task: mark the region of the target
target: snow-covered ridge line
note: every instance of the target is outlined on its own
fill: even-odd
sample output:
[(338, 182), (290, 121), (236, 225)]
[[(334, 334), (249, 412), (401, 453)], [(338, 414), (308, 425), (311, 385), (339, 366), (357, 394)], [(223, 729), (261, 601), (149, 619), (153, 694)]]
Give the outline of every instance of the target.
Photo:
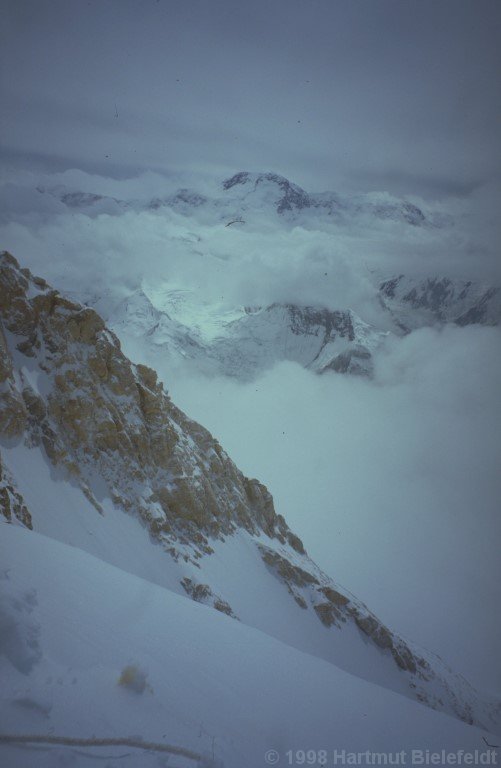
[(308, 221), (311, 216), (325, 218), (327, 222), (341, 224), (357, 217), (366, 217), (375, 221), (392, 221), (415, 227), (443, 226), (445, 220), (431, 208), (425, 213), (420, 207), (408, 200), (396, 197), (385, 192), (347, 195), (335, 192), (310, 193), (281, 175), (272, 172), (254, 173), (241, 171), (222, 181), (219, 187), (219, 193), (211, 197), (196, 190), (181, 188), (172, 193), (147, 199), (120, 199), (105, 194), (69, 188), (61, 184), (50, 186), (38, 185), (36, 191), (41, 195), (49, 195), (62, 203), (66, 208), (94, 215), (100, 212), (117, 215), (127, 210), (145, 210), (161, 212), (166, 207), (187, 215), (197, 209), (210, 211), (227, 223), (245, 225), (247, 216), (268, 210), (286, 220)]
[(406, 332), (421, 326), (450, 322), (460, 326), (473, 324), (496, 325), (501, 321), (501, 288), (474, 282), (470, 280), (452, 280), (447, 277), (430, 277), (420, 280), (413, 279), (401, 274), (383, 280), (380, 284), (380, 294), (383, 304), (389, 311), (399, 326)]
[[(3, 626), (13, 632), (16, 644), (1, 644), (0, 667), (3, 682), (0, 709), (3, 731), (21, 734), (82, 734), (94, 740), (126, 738), (159, 744), (174, 743), (202, 756), (197, 768), (254, 768), (263, 764), (270, 749), (286, 760), (285, 752), (314, 745), (331, 750), (343, 748), (352, 752), (364, 747), (376, 752), (414, 749), (483, 750), (482, 731), (345, 672), (333, 664), (297, 650), (241, 622), (237, 622), (114, 567), (82, 551), (19, 527), (3, 525), (0, 548), (5, 573), (0, 574), (0, 599)], [(159, 753), (108, 746), (104, 756), (93, 747), (48, 744), (44, 747), (0, 743), (0, 762), (18, 768), (47, 768), (67, 764), (80, 768), (90, 768), (98, 756), (131, 768), (159, 768)], [(144, 690), (120, 684), (125, 666), (132, 663)], [(189, 768), (193, 761), (177, 756), (178, 768)]]
[(27, 429), (55, 463), (60, 463), (78, 478), (97, 510), (101, 507), (92, 486), (92, 476), (97, 469), (106, 482), (115, 502), (126, 509), (135, 508), (157, 538), (179, 555), (176, 545), (194, 547), (190, 556), (201, 557), (201, 551), (210, 551), (207, 535), (220, 536), (242, 526), (253, 532), (264, 529), (269, 536), (278, 535), (284, 543), (288, 537), (299, 547), (282, 518), (275, 514), (271, 497), (262, 485), (243, 476), (208, 432), (187, 417), (173, 405), (154, 371), (143, 366), (133, 366), (122, 353), (118, 339), (106, 329), (103, 320), (93, 310), (63, 298), (42, 280), (21, 269), (13, 257), (5, 253), (1, 256), (2, 320), (6, 334), (2, 346), (3, 404), (0, 428), (9, 436), (21, 435)]

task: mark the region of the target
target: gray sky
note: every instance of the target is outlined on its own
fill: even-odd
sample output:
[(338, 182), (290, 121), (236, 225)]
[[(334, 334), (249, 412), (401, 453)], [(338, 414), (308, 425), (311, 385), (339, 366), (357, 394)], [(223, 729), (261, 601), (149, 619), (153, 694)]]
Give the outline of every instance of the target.
[(2, 137), (6, 157), (12, 162), (41, 163), (51, 168), (79, 167), (116, 176), (147, 167), (230, 173), (240, 169), (278, 171), (311, 190), (349, 188), (362, 190), (377, 189), (434, 196), (467, 194), (481, 185), (499, 181), (501, 166), (498, 136), (500, 127), (501, 5), (497, 0), (259, 0), (246, 3), (232, 0), (3, 0), (1, 43), (2, 81)]

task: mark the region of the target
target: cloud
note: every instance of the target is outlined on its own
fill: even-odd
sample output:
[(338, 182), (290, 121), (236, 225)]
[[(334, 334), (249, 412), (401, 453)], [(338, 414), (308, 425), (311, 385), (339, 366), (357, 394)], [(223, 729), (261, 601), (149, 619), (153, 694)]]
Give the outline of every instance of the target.
[[(137, 287), (143, 280), (167, 282), (194, 291), (200, 300), (233, 305), (255, 305), (288, 302), (342, 309), (351, 308), (369, 322), (385, 323), (376, 296), (377, 277), (403, 272), (418, 276), (442, 275), (497, 283), (500, 278), (497, 238), (498, 227), (492, 186), (477, 191), (472, 199), (443, 202), (431, 206), (416, 197), (412, 198), (433, 219), (445, 221), (444, 226), (411, 227), (406, 223), (360, 215), (342, 224), (324, 214), (311, 212), (298, 224), (276, 215), (272, 208), (249, 208), (243, 227), (225, 227), (233, 208), (209, 205), (189, 210), (186, 216), (165, 206), (156, 212), (143, 209), (146, 202), (154, 197), (167, 197), (183, 186), (213, 197), (221, 196), (220, 179), (211, 175), (146, 173), (123, 179), (98, 176), (75, 169), (53, 174), (11, 171), (0, 191), (3, 213), (0, 228), (0, 244), (13, 252), (32, 269), (45, 275), (63, 289), (70, 289), (78, 281), (83, 298), (95, 290), (95, 274), (99, 274), (108, 286)], [(65, 189), (99, 194), (131, 202), (131, 207), (122, 210), (114, 203), (104, 203), (83, 213), (65, 206), (49, 192), (64, 185)], [(387, 203), (390, 198), (386, 193), (372, 194), (373, 202)]]
[(113, 0), (105, 4), (54, 1), (42, 11), (35, 0), (7, 1), (1, 43), (5, 76), (2, 90), (3, 143), (13, 152), (74, 158), (79, 167), (124, 167), (207, 170), (223, 174), (241, 166), (255, 171), (271, 167), (305, 186), (367, 188), (440, 196), (499, 178), (497, 111), (500, 67), (498, 39), (499, 3), (480, 1), (400, 3), (388, 0), (368, 5), (328, 1), (271, 3), (258, 0), (249, 6), (224, 0), (211, 4), (194, 0), (188, 4)]

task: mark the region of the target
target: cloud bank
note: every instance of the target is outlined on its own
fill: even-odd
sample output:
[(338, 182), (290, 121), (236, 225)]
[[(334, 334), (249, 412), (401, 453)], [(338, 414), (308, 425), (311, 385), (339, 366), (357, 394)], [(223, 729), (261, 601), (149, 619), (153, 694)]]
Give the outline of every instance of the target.
[(5, 0), (1, 38), (3, 141), (12, 157), (59, 167), (63, 163), (116, 173), (125, 168), (189, 169), (227, 174), (242, 166), (257, 171), (271, 167), (304, 185), (423, 194), (432, 198), (468, 194), (483, 184), (499, 178), (498, 122), (500, 55), (499, 47), (500, 5), (494, 0), (423, 0), (405, 3), (390, 0), (366, 4), (327, 0), (236, 3), (232, 0), (173, 2), (153, 0), (111, 0), (107, 2), (58, 0), (42, 5), (36, 0)]

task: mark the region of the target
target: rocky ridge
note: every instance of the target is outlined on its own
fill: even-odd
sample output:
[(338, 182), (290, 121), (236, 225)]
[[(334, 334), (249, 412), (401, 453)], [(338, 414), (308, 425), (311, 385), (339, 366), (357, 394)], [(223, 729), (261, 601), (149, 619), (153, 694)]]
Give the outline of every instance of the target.
[[(175, 407), (152, 370), (143, 365), (133, 366), (121, 352), (120, 344), (95, 311), (65, 299), (40, 279), (21, 269), (10, 254), (2, 254), (2, 327), (0, 368), (1, 394), (0, 431), (11, 439), (25, 435), (32, 445), (41, 445), (52, 462), (67, 468), (96, 507), (100, 506), (92, 487), (92, 476), (96, 469), (105, 481), (115, 503), (127, 510), (134, 509), (151, 529), (152, 533), (178, 555), (182, 549), (196, 557), (209, 550), (208, 537), (232, 533), (239, 526), (254, 534), (260, 531), (302, 548), (281, 517), (275, 514), (270, 494), (258, 481), (244, 478), (210, 434)], [(37, 385), (33, 385), (35, 369)]]
[(471, 281), (459, 280), (454, 281), (446, 277), (430, 277), (419, 280), (412, 280), (402, 274), (382, 281), (379, 286), (380, 296), (384, 307), (390, 312), (397, 324), (405, 333), (423, 325), (443, 324), (449, 322), (461, 326), (476, 324), (487, 325), (498, 325), (501, 319), (501, 292), (499, 288)]

